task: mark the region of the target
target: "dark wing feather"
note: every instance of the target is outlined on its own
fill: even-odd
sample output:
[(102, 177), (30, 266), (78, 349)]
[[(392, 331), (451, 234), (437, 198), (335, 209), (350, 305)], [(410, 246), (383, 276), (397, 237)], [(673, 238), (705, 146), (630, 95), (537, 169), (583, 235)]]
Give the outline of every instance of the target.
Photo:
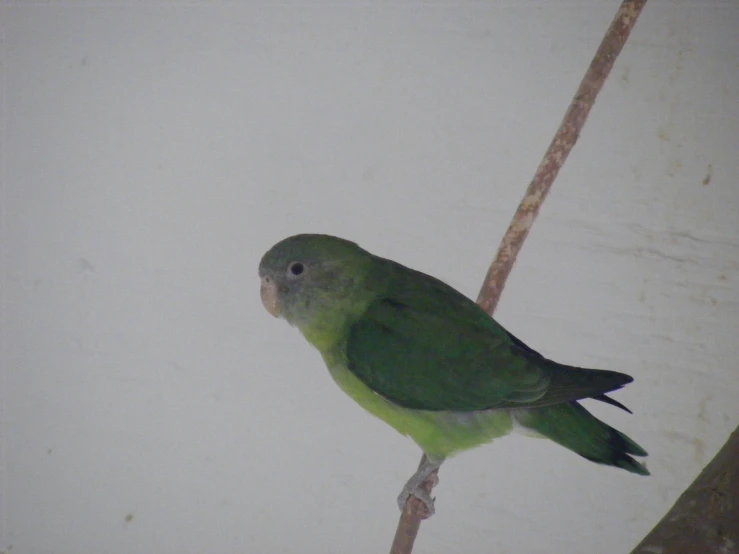
[(389, 261), (394, 274), (385, 291), (349, 329), (346, 353), (349, 369), (372, 390), (399, 405), (413, 409), (437, 411), (471, 411), (495, 408), (519, 408), (543, 406), (602, 394), (620, 387), (630, 381), (630, 377), (616, 372), (571, 368), (549, 361), (508, 333), (473, 302), (442, 282)]

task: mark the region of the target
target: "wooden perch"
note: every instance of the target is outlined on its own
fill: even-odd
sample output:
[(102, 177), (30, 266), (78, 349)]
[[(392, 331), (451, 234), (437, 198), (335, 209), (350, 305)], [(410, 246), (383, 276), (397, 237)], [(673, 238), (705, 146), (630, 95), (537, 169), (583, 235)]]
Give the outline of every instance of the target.
[[(557, 131), (522, 200), (502, 241), (494, 261), (488, 271), (477, 300), (478, 304), (492, 315), (517, 256), (547, 194), (560, 169), (576, 142), (597, 96), (613, 66), (647, 0), (624, 0), (606, 33)], [(390, 554), (410, 554), (425, 512), (422, 502), (410, 496), (401, 515), (391, 549)], [(424, 484), (424, 488), (430, 493), (438, 479), (434, 472)]]
[(739, 426), (732, 434), (725, 445), (694, 481), (682, 494), (667, 514), (632, 552), (632, 554), (734, 554), (739, 553)]

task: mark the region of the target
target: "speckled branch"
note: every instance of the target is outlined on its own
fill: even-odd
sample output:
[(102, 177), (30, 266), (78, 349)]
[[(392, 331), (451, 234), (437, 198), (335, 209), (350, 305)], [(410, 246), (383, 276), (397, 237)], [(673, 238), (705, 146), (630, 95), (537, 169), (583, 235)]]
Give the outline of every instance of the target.
[[(555, 178), (577, 140), (595, 100), (625, 43), (647, 0), (624, 0), (606, 33), (575, 95), (516, 212), (485, 278), (476, 302), (490, 314), (494, 312), (509, 274), (526, 237)], [(422, 503), (414, 497), (410, 497), (401, 515), (391, 549), (390, 554), (410, 554), (425, 511)], [(433, 473), (423, 486), (430, 492), (438, 478)]]
[(632, 552), (632, 554), (739, 554), (739, 463), (739, 428), (737, 428), (723, 447), (689, 487), (682, 494), (667, 514)]

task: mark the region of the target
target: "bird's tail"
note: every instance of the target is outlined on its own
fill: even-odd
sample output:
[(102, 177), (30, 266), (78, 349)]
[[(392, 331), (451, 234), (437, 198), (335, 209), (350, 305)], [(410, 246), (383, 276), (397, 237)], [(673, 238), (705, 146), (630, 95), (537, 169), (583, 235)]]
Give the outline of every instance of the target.
[(524, 427), (554, 441), (593, 462), (622, 468), (630, 472), (642, 475), (649, 475), (649, 472), (643, 464), (635, 460), (632, 456), (647, 456), (647, 452), (627, 436), (597, 419), (577, 402), (568, 402), (543, 407), (516, 410), (513, 415), (517, 422)]

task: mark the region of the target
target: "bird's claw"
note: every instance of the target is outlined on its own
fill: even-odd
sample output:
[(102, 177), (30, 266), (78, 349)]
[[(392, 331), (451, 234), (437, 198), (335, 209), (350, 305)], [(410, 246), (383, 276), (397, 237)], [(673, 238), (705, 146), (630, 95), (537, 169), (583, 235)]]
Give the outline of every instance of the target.
[[(403, 490), (397, 499), (398, 506), (401, 512), (405, 510), (406, 504), (410, 497), (414, 497), (423, 504), (424, 508), (422, 518), (426, 519), (434, 515), (435, 511), (434, 503), (435, 499), (424, 489), (423, 484), (412, 490), (405, 488)], [(438, 477), (436, 480), (438, 483)]]
[[(397, 500), (401, 512), (404, 512), (409, 501), (413, 497), (422, 504), (424, 508), (420, 515), (424, 519), (431, 517), (435, 513), (434, 500), (430, 494), (433, 487), (437, 485), (439, 481), (437, 472), (445, 458), (433, 458), (425, 454), (417, 471), (406, 483)], [(410, 508), (420, 509), (416, 501)]]

